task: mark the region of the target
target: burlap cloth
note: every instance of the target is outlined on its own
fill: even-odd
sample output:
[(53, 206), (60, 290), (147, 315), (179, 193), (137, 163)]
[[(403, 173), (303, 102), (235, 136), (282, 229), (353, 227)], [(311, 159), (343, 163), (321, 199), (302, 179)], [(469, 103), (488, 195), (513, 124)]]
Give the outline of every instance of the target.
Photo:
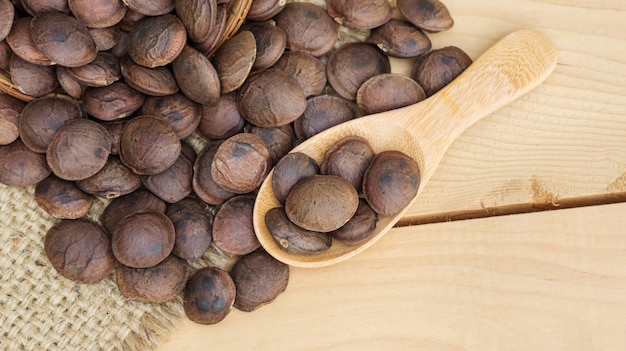
[[(116, 285), (114, 274), (103, 281), (94, 285), (77, 284), (60, 276), (51, 266), (43, 250), (43, 239), (48, 229), (58, 221), (40, 209), (34, 199), (34, 186), (21, 188), (8, 187), (0, 183), (0, 350), (63, 350), (150, 350), (156, 348), (184, 315), (182, 308), (182, 295), (172, 301), (160, 304), (152, 304), (129, 300), (120, 294)], [(191, 263), (192, 271), (206, 265), (224, 266), (230, 258), (212, 247), (202, 259)], [(88, 217), (97, 219), (106, 204), (105, 200), (97, 199)]]

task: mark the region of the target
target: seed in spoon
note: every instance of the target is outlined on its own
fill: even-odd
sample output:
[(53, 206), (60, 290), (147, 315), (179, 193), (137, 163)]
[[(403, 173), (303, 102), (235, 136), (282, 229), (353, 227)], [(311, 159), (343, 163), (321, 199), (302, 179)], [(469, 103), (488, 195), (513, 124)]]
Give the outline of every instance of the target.
[(275, 207), (267, 212), (265, 218), (265, 222), (270, 232), (278, 244), (286, 251), (291, 252), (313, 254), (327, 250), (331, 246), (332, 242), (330, 234), (311, 231), (301, 228), (291, 222), (288, 218), (283, 207)]
[(363, 180), (363, 190), (366, 199), (374, 211), (383, 216), (390, 216), (398, 213), (409, 204), (412, 199), (416, 196), (420, 181), (419, 169), (417, 163), (409, 156), (399, 151), (390, 150), (381, 152), (375, 155), (364, 175)]
[(315, 175), (298, 182), (288, 194), (285, 204), (285, 210), (289, 219), (298, 226), (307, 230), (321, 232), (329, 232), (337, 229), (346, 223), (356, 212), (358, 205), (358, 194), (353, 186), (346, 180), (338, 176), (330, 175)]

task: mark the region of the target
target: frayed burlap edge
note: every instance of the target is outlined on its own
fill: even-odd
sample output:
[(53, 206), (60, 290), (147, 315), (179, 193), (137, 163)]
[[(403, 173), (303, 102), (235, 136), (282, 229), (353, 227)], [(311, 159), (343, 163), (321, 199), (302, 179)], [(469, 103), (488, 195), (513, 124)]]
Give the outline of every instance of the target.
[[(39, 208), (34, 199), (34, 187), (15, 188), (0, 184), (0, 274), (0, 350), (90, 350), (116, 350), (143, 351), (153, 349), (162, 343), (170, 331), (176, 327), (184, 314), (182, 307), (182, 295), (167, 303), (155, 304), (131, 300), (122, 296), (116, 286), (114, 274), (97, 284), (77, 284), (60, 276), (50, 265), (43, 250), (43, 239), (48, 229), (58, 221)], [(190, 263), (192, 272), (203, 266), (224, 267), (234, 259), (212, 247), (203, 258)], [(98, 198), (88, 216), (96, 220), (108, 201)]]

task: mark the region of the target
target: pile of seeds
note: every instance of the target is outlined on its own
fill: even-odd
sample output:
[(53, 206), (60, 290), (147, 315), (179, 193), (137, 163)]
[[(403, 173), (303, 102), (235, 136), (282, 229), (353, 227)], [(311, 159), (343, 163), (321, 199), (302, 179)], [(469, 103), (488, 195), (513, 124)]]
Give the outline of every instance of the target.
[[(350, 169), (341, 181), (317, 182), (292, 196), (291, 188), (306, 175), (341, 173), (341, 154), (361, 141), (351, 139), (335, 148), (321, 166), (288, 152), (300, 142), (343, 121), (416, 103), (435, 93), (462, 72), (472, 61), (461, 49), (450, 47), (433, 50), (426, 33), (449, 29), (453, 22), (445, 6), (438, 1), (397, 0), (401, 18), (392, 18), (392, 7), (384, 0), (327, 0), (325, 7), (306, 2), (254, 0), (245, 23), (236, 35), (218, 47), (232, 0), (80, 1), (0, 0), (0, 66), (20, 92), (35, 99), (28, 102), (0, 94), (0, 182), (10, 186), (35, 186), (35, 200), (48, 213), (59, 220), (45, 236), (44, 247), (51, 264), (60, 275), (79, 283), (94, 284), (114, 273), (121, 294), (133, 299), (155, 303), (165, 302), (183, 293), (185, 314), (196, 323), (213, 324), (225, 318), (232, 306), (247, 312), (272, 301), (287, 288), (289, 268), (263, 251), (251, 227), (255, 192), (273, 167), (291, 169), (280, 164), (302, 164), (307, 170), (296, 175), (284, 172), (285, 186), (275, 194), (291, 208), (306, 206), (306, 193), (329, 186), (360, 189), (368, 176)], [(376, 200), (378, 185), (369, 185), (369, 195), (353, 191), (350, 211), (323, 231), (345, 232), (334, 237), (347, 242), (360, 242), (365, 234), (347, 225), (354, 216), (371, 216), (369, 208), (385, 215), (387, 202)], [(202, 257), (210, 246), (239, 259), (230, 268), (204, 267), (193, 273), (189, 265)], [(392, 73), (389, 56), (416, 60), (410, 77)], [(342, 27), (367, 33), (365, 41), (338, 43)], [(288, 211), (272, 214), (288, 237), (295, 219)], [(109, 202), (97, 221), (86, 218), (97, 196)], [(305, 218), (298, 225), (317, 232), (324, 223)], [(392, 161), (402, 156), (390, 151), (370, 156)]]
[(312, 254), (328, 250), (334, 239), (349, 245), (356, 245), (369, 238), (375, 230), (379, 215), (386, 216), (395, 215), (405, 208), (417, 194), (420, 178), (417, 162), (404, 153), (394, 150), (387, 150), (375, 153), (367, 140), (359, 136), (348, 136), (339, 140), (327, 150), (320, 166), (308, 155), (297, 152), (290, 153), (279, 160), (274, 169), (272, 180), (272, 189), (277, 199), (283, 206), (270, 209), (265, 216), (265, 223), (270, 233), (280, 248), (288, 252)]

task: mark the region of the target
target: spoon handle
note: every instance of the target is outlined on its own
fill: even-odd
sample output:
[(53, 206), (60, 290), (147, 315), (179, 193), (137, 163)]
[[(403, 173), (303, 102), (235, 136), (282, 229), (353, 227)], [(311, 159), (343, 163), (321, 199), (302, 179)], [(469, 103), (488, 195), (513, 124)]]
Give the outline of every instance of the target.
[[(426, 134), (433, 137), (424, 138), (422, 146), (426, 154), (436, 158), (440, 158), (456, 138), (477, 121), (523, 95), (544, 81), (555, 68), (557, 61), (557, 53), (549, 39), (541, 33), (533, 30), (523, 29), (509, 34), (498, 41), (482, 55), (457, 78), (422, 104), (413, 105), (414, 109), (406, 112), (403, 122), (408, 130), (422, 137)], [(437, 164), (439, 159), (429, 161)]]

